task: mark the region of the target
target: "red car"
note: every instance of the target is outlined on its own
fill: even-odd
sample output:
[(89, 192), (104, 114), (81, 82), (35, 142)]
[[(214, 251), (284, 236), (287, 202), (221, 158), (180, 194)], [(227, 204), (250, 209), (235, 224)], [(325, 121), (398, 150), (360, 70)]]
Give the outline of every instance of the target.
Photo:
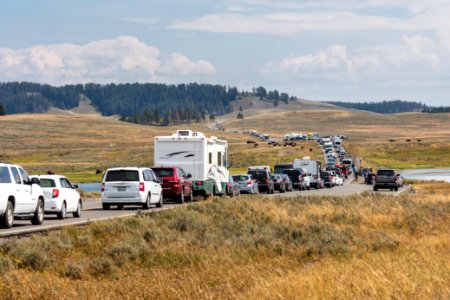
[(179, 203), (183, 203), (185, 201), (193, 201), (193, 195), (192, 182), (188, 179), (191, 178), (191, 174), (187, 174), (182, 168), (174, 166), (156, 166), (151, 168), (158, 177), (162, 179), (161, 188), (162, 186), (163, 194), (164, 198), (170, 198), (177, 199)]

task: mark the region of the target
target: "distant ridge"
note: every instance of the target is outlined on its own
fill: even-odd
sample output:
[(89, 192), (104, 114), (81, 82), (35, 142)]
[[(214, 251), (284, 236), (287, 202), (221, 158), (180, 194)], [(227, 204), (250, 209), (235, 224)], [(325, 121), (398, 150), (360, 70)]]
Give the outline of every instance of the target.
[(325, 103), (333, 104), (333, 105), (351, 109), (354, 109), (367, 111), (384, 114), (391, 114), (409, 112), (420, 112), (429, 107), (424, 104), (420, 102), (409, 101), (399, 100), (390, 100), (392, 101), (370, 102), (349, 102), (327, 101)]

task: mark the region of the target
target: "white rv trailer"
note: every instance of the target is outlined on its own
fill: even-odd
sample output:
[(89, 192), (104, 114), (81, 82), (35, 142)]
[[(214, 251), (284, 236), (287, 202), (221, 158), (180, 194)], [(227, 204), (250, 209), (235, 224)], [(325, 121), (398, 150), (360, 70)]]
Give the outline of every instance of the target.
[(216, 137), (207, 138), (202, 133), (189, 130), (178, 130), (175, 135), (167, 136), (159, 136), (155, 137), (154, 150), (154, 164), (157, 166), (179, 166), (192, 175), (194, 194), (199, 195), (213, 195), (217, 194), (221, 195), (226, 193), (226, 186), (229, 181), (228, 162), (228, 143), (224, 140), (220, 140)]
[(321, 179), (320, 175), (321, 169), (321, 162), (317, 160), (313, 160), (308, 156), (304, 156), (303, 159), (294, 159), (293, 163), (293, 167), (297, 169), (298, 168), (302, 168), (306, 169), (310, 177), (310, 185), (313, 186), (317, 189), (321, 188)]

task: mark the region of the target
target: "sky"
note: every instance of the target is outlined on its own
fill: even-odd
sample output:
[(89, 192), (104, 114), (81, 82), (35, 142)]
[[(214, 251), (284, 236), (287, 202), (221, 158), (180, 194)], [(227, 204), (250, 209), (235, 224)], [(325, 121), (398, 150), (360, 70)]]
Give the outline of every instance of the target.
[(58, 85), (93, 82), (98, 83), (153, 82), (164, 83), (182, 83), (195, 82), (235, 86), (240, 90), (248, 90), (260, 86), (310, 100), (356, 101), (411, 100), (433, 105), (450, 105), (450, 0), (297, 0), (129, 0), (125, 1), (113, 0), (1, 0), (0, 5), (0, 81), (28, 81)]

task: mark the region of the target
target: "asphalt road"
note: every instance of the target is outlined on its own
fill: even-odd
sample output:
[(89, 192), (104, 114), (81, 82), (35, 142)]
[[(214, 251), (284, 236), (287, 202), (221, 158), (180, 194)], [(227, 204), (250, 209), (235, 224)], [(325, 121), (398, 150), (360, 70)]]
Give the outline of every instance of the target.
[[(82, 225), (87, 224), (93, 221), (107, 220), (132, 216), (139, 212), (152, 213), (164, 210), (178, 208), (180, 204), (165, 203), (163, 208), (152, 208), (148, 210), (143, 210), (139, 207), (126, 207), (122, 210), (112, 209), (107, 211), (103, 210), (101, 204), (101, 200), (88, 200), (83, 203), (83, 212), (81, 218), (74, 218), (69, 212), (65, 220), (61, 220), (57, 219), (56, 215), (45, 215), (45, 219), (43, 225), (32, 225), (30, 220), (15, 220), (13, 228), (7, 229), (0, 229), (0, 238), (4, 238), (12, 236), (23, 235), (27, 235), (38, 232), (57, 229), (64, 226), (77, 225)], [(281, 194), (277, 192), (271, 195), (260, 194), (265, 197), (282, 196), (290, 197), (299, 196), (345, 196), (364, 193), (362, 192), (372, 192), (372, 186), (364, 184), (360, 182), (356, 183), (353, 179), (349, 179), (341, 186), (316, 190), (314, 189), (302, 191), (295, 191)], [(410, 188), (406, 186), (396, 192), (392, 192), (388, 190), (380, 190), (376, 193), (390, 194), (396, 196)], [(241, 195), (244, 200), (247, 195)]]

